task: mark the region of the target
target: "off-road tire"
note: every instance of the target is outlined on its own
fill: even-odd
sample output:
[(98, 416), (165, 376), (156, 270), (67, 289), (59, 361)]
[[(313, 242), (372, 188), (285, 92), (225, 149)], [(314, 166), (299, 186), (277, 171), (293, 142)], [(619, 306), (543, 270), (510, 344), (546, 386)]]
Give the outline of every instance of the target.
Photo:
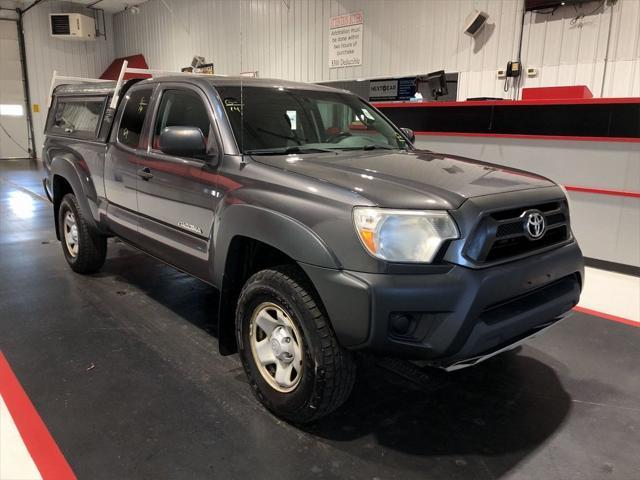
[[(107, 242), (106, 237), (93, 230), (87, 223), (80, 210), (77, 199), (74, 194), (69, 193), (64, 196), (60, 204), (58, 215), (58, 225), (61, 242), (64, 255), (67, 262), (73, 271), (82, 274), (89, 274), (98, 271), (104, 263), (106, 257), (107, 247)], [(78, 250), (75, 256), (70, 252), (65, 239), (65, 229), (64, 220), (68, 212), (71, 212), (75, 219), (77, 227), (77, 236)]]
[[(252, 390), (260, 402), (275, 415), (293, 423), (304, 424), (320, 418), (332, 412), (344, 403), (350, 395), (355, 380), (356, 368), (352, 354), (339, 345), (320, 300), (306, 277), (294, 266), (280, 266), (258, 272), (249, 278), (240, 293), (236, 315), (236, 333), (241, 359)], [(301, 378), (294, 390), (284, 393), (277, 391), (264, 379), (255, 362), (250, 344), (250, 325), (253, 311), (265, 302), (270, 302), (282, 308), (294, 322), (303, 337), (303, 365)]]

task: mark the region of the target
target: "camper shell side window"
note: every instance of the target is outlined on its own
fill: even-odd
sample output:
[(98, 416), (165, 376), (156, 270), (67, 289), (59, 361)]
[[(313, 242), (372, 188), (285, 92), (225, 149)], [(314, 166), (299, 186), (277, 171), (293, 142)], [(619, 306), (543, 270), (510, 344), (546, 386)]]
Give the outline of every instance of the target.
[(80, 139), (95, 140), (98, 136), (102, 120), (107, 104), (107, 96), (56, 96), (49, 114), (46, 132), (47, 134), (67, 136)]

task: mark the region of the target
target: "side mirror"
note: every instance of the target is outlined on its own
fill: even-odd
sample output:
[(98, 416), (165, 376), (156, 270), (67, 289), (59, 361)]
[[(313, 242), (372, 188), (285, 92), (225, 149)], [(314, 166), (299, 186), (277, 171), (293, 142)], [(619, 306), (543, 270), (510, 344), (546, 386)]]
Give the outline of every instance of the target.
[(400, 129), (410, 141), (412, 144), (415, 143), (415, 134), (413, 130), (408, 128), (400, 128)]
[(162, 152), (169, 155), (185, 157), (191, 157), (204, 156), (206, 153), (206, 144), (204, 136), (200, 128), (194, 127), (173, 126), (164, 128), (161, 133), (159, 140), (159, 147)]

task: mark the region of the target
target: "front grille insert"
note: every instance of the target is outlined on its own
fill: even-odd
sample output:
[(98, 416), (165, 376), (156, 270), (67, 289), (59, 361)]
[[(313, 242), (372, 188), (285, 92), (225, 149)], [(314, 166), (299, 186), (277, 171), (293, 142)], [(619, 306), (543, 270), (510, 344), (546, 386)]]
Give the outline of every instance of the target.
[(539, 240), (535, 241), (535, 244), (525, 236), (521, 235), (513, 238), (501, 239), (495, 242), (487, 255), (485, 260), (489, 262), (520, 255), (520, 254), (548, 247), (561, 242), (567, 239), (566, 226), (549, 231)]
[[(575, 273), (567, 276), (527, 293), (487, 307), (483, 311), (479, 316), (479, 320), (491, 325), (514, 317), (525, 312), (529, 311), (537, 306), (550, 302), (567, 295), (575, 291), (579, 291), (580, 285), (579, 277)], [(566, 304), (567, 311), (574, 307), (575, 303)]]
[[(525, 255), (563, 243), (570, 238), (569, 213), (566, 201), (558, 201), (491, 212), (482, 218), (471, 237), (467, 245), (466, 255), (472, 260), (478, 263), (488, 263), (501, 261)], [(528, 236), (525, 230), (525, 219), (522, 214), (530, 210), (538, 210), (544, 217), (546, 225), (546, 231), (540, 239), (533, 239)]]

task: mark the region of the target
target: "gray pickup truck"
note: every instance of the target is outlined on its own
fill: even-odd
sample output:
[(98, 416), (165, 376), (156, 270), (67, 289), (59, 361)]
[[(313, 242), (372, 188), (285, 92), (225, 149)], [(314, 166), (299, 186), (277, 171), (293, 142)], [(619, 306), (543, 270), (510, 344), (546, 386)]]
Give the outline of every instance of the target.
[(334, 410), (348, 398), (355, 378), (355, 351), (399, 357), (448, 370), (469, 366), (509, 349), (557, 322), (578, 302), (584, 276), (583, 257), (571, 231), (567, 199), (561, 187), (540, 176), (487, 163), (414, 148), (412, 131), (397, 128), (369, 103), (348, 92), (320, 86), (283, 81), (225, 77), (170, 76), (116, 83), (61, 85), (55, 89), (48, 115), (43, 160), (48, 175), (43, 184), (53, 204), (57, 234), (69, 266), (78, 273), (96, 272), (105, 260), (108, 237), (114, 236), (216, 287), (220, 297), (217, 321), (220, 350), (224, 355), (239, 352), (252, 389), (267, 409), (292, 422), (309, 422)]

